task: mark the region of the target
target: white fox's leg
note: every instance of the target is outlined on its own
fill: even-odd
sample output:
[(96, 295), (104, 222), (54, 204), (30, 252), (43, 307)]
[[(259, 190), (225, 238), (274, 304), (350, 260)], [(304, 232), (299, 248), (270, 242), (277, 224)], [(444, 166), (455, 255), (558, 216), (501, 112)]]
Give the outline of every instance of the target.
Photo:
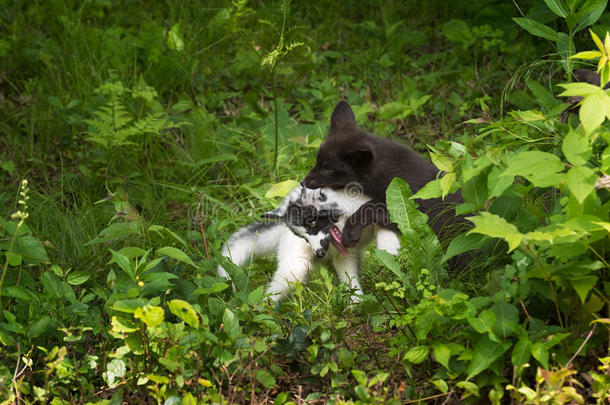
[(358, 275), (361, 265), (362, 258), (360, 252), (351, 252), (346, 255), (337, 255), (333, 260), (333, 264), (340, 281), (348, 284), (353, 291), (351, 297), (351, 301), (356, 304), (362, 300), (355, 295), (361, 295), (363, 294), (359, 280)]
[(271, 294), (271, 299), (277, 301), (285, 297), (290, 290), (292, 284), (296, 282), (304, 282), (313, 266), (313, 251), (310, 245), (304, 240), (294, 235), (290, 230), (283, 234), (279, 243), (277, 254), (278, 266), (271, 281), (266, 289), (266, 294)]
[[(283, 234), (290, 232), (284, 224), (267, 224), (266, 223), (249, 225), (235, 232), (227, 242), (223, 245), (222, 255), (228, 258), (235, 264), (242, 267), (251, 257), (266, 254), (273, 253), (277, 250), (279, 242)], [(219, 265), (217, 269), (218, 276), (228, 279), (231, 278), (223, 267)]]
[(375, 225), (375, 231), (377, 243), (377, 248), (386, 251), (392, 255), (397, 256), (400, 248), (400, 239), (398, 235), (393, 231), (389, 230), (378, 225)]

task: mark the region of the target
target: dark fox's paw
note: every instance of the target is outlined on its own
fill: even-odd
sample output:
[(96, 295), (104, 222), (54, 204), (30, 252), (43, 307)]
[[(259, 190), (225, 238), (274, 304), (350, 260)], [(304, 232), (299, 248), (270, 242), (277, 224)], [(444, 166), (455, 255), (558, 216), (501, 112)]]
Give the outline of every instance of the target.
[(351, 224), (347, 222), (343, 230), (342, 239), (342, 244), (346, 247), (352, 247), (356, 245), (359, 241), (361, 237), (364, 227), (362, 224)]

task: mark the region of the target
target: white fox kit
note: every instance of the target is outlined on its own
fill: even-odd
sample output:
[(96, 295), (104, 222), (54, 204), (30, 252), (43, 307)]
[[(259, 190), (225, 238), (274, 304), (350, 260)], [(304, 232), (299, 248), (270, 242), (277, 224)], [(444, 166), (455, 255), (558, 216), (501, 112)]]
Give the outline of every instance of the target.
[[(346, 221), (361, 205), (371, 199), (360, 193), (354, 196), (346, 190), (333, 190), (328, 188), (310, 189), (298, 185), (287, 197), (278, 208), (262, 215), (263, 218), (276, 220), (276, 222), (256, 223), (242, 228), (232, 235), (223, 248), (222, 254), (239, 266), (243, 266), (252, 256), (276, 253), (278, 262), (277, 269), (265, 292), (275, 301), (282, 299), (289, 291), (292, 283), (305, 281), (309, 272), (313, 267), (314, 259), (332, 262), (340, 281), (348, 283), (354, 293), (351, 298), (353, 302), (358, 302), (362, 292), (358, 277), (364, 250), (376, 235), (377, 247), (396, 255), (400, 246), (399, 236), (392, 231), (376, 225), (367, 227), (357, 245), (346, 249), (341, 242), (341, 231)], [(228, 279), (229, 275), (222, 267), (218, 265), (218, 275)]]

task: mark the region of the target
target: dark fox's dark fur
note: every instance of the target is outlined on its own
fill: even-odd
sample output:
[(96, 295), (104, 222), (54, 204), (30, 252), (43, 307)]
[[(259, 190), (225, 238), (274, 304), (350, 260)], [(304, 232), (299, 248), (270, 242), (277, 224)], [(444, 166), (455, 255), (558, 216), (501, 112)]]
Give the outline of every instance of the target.
[[(352, 246), (359, 240), (363, 229), (372, 223), (380, 224), (395, 230), (395, 224), (390, 224), (387, 209), (367, 209), (367, 205), (385, 206), (385, 192), (393, 177), (403, 178), (408, 184), (414, 194), (427, 183), (438, 177), (439, 169), (412, 150), (393, 141), (368, 134), (357, 126), (352, 109), (346, 101), (340, 101), (332, 113), (329, 135), (318, 151), (316, 164), (304, 180), (304, 186), (311, 188), (325, 187), (342, 188), (352, 183), (359, 184), (363, 192), (374, 200), (364, 205), (348, 220), (343, 233), (343, 245)], [(439, 236), (446, 225), (461, 221), (455, 215), (454, 206), (462, 201), (460, 194), (455, 192), (444, 199), (418, 200), (419, 208), (428, 215), (430, 225)]]

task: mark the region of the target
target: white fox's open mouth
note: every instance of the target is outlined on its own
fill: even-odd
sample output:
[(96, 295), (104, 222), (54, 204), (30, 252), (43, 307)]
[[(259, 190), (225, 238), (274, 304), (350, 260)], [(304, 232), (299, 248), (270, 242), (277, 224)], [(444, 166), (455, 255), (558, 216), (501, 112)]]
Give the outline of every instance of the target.
[(340, 229), (335, 225), (332, 225), (330, 229), (331, 239), (331, 243), (336, 247), (339, 252), (345, 255), (349, 254), (348, 253), (347, 248), (343, 245), (341, 241), (342, 237), (342, 233)]

